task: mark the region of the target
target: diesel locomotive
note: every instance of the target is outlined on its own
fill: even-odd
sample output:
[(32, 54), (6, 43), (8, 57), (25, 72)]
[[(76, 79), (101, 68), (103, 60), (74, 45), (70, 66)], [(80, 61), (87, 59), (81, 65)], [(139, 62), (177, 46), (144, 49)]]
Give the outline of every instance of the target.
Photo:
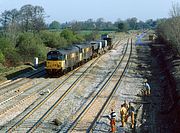
[(47, 57), (45, 69), (49, 76), (59, 75), (63, 75), (63, 74), (68, 72), (90, 60), (95, 57), (106, 52), (113, 47), (112, 44), (112, 38), (111, 38), (106, 35), (107, 36), (102, 36), (102, 38), (101, 40), (86, 42), (88, 43), (78, 44), (73, 44), (72, 46), (51, 51), (47, 53)]

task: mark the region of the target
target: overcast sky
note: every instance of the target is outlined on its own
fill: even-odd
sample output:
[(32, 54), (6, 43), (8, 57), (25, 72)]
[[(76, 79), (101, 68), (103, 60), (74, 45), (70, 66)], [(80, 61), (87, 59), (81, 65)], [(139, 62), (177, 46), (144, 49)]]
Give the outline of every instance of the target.
[(50, 17), (48, 19), (47, 17), (47, 22), (52, 22), (50, 21), (56, 20), (60, 22), (60, 23), (68, 21), (77, 20), (79, 21), (84, 20), (91, 18), (95, 20), (98, 18), (102, 17), (103, 18), (107, 21), (115, 21), (119, 18), (123, 20), (124, 20), (131, 17), (136, 17), (140, 20), (154, 19), (166, 17), (169, 17), (169, 11), (172, 7), (172, 3), (180, 1), (180, 0), (0, 0), (0, 13), (1, 13), (5, 10), (10, 10), (15, 8), (19, 10), (23, 5), (28, 4), (37, 5), (42, 6), (45, 10), (46, 14)]

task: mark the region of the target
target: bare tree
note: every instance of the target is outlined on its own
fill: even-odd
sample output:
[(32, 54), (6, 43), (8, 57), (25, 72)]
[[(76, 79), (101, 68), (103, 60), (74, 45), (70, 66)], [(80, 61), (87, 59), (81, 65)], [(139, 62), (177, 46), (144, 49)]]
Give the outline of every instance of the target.
[(172, 8), (170, 11), (171, 19), (170, 23), (169, 23), (171, 28), (169, 30), (171, 38), (171, 39), (174, 43), (176, 46), (178, 50), (179, 56), (180, 54), (180, 7), (179, 3), (173, 3)]
[(179, 17), (180, 15), (180, 7), (179, 3), (173, 3), (172, 5), (172, 9), (170, 11), (170, 15), (172, 18), (177, 17)]
[(170, 18), (166, 20), (161, 22), (158, 27), (157, 30), (157, 32), (160, 38), (161, 39), (167, 42), (168, 42), (169, 46), (173, 48), (172, 49), (174, 53), (176, 56), (180, 56), (180, 7), (179, 3), (173, 3), (172, 5), (172, 9), (170, 11)]
[(10, 24), (10, 20), (12, 20), (10, 18), (11, 12), (6, 10), (1, 14), (0, 19), (0, 21), (5, 31), (8, 29), (8, 25)]

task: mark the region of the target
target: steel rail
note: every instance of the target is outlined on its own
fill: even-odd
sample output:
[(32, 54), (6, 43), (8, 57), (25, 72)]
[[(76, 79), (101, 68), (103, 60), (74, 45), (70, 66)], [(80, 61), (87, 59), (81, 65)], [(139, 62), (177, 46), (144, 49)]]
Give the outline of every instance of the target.
[[(5, 132), (11, 132), (15, 130), (17, 128), (31, 115), (49, 99), (62, 85), (64, 85), (71, 76), (76, 73), (76, 71), (80, 69), (83, 65), (81, 67), (77, 67), (79, 68), (77, 69), (70, 75), (57, 87), (48, 95), (37, 105), (28, 113), (22, 118), (17, 122), (10, 128)], [(92, 62), (92, 64), (81, 74), (68, 89), (62, 96), (64, 95), (64, 96), (68, 94), (70, 92), (70, 88), (69, 90), (70, 87), (72, 89), (75, 84), (77, 84), (81, 77), (86, 73), (88, 69), (98, 61), (101, 56), (100, 56), (96, 58), (94, 62)], [(62, 101), (62, 98), (61, 99)]]
[[(26, 132), (29, 133), (30, 133), (37, 129), (38, 127), (42, 122), (42, 121), (46, 119), (50, 114), (58, 105), (64, 98), (73, 88), (80, 80), (82, 78), (89, 68), (91, 68), (91, 66), (92, 66), (99, 60), (102, 55), (101, 55), (86, 69), (80, 76), (80, 78), (79, 76), (77, 80), (76, 78), (76, 80), (66, 91), (56, 102), (52, 105), (40, 119)], [(118, 41), (117, 43), (119, 43)]]
[[(0, 98), (4, 100), (2, 101), (1, 99), (0, 104), (1, 105), (4, 103), (17, 97), (21, 94), (25, 92), (26, 91), (20, 92), (22, 93), (17, 93), (17, 94), (12, 96), (12, 93), (14, 93), (14, 91), (22, 88), (22, 86), (27, 84), (31, 82), (32, 79), (27, 79), (28, 80), (23, 83), (19, 84), (18, 84), (18, 88), (17, 86), (14, 86), (14, 88), (12, 85), (14, 85), (24, 80), (25, 80), (25, 79), (21, 79), (13, 83), (7, 85), (7, 86), (3, 87), (3, 90), (1, 91), (0, 92), (1, 93)], [(42, 76), (45, 75), (44, 70), (40, 70), (42, 71), (37, 72), (30, 76), (29, 77), (29, 78), (33, 78), (37, 77), (37, 78)], [(10, 86), (11, 86), (13, 87), (7, 88), (6, 87)], [(23, 90), (25, 89), (23, 86)], [(27, 86), (29, 86), (28, 84)], [(2, 89), (1, 87), (0, 89)]]
[(131, 41), (130, 55), (129, 55), (127, 63), (118, 81), (113, 89), (111, 93), (105, 102), (95, 118), (88, 129), (87, 132), (93, 132), (94, 127), (96, 123), (100, 117), (103, 111), (104, 112), (105, 111), (111, 100), (113, 96), (119, 87), (122, 79), (124, 76), (129, 65), (130, 60), (132, 53), (132, 38)]
[[(2, 94), (1, 93), (0, 98), (4, 96), (6, 97), (7, 99), (7, 96), (4, 95), (6, 95), (12, 92), (14, 93), (16, 91), (16, 89), (19, 90), (17, 89), (21, 89), (22, 86), (27, 84), (31, 82), (29, 79), (27, 82), (26, 80), (26, 82), (21, 84), (17, 87), (9, 88), (12, 90), (7, 90), (3, 92), (1, 92)], [(42, 71), (38, 73), (36, 73), (37, 78), (42, 76), (46, 74), (42, 72), (45, 72), (43, 71)], [(0, 105), (5, 101), (5, 100), (1, 101), (0, 100)], [(13, 95), (13, 97), (17, 97), (19, 94), (15, 95)], [(22, 78), (21, 80), (23, 80)], [(14, 82), (14, 84), (15, 84), (15, 83)], [(11, 83), (11, 85), (12, 85), (12, 84)], [(8, 98), (8, 99), (9, 99), (10, 98)]]
[[(126, 54), (129, 42), (129, 38), (127, 42), (126, 48), (122, 57), (119, 63), (116, 67), (115, 69), (108, 79), (103, 85), (101, 88), (96, 94), (93, 98), (89, 103), (83, 110), (79, 115), (74, 121), (70, 128), (69, 127), (68, 132), (70, 132), (75, 128), (78, 123), (82, 118), (91, 106), (95, 101), (97, 97), (98, 97), (108, 84), (111, 80), (116, 72), (120, 66)], [(58, 132), (60, 132), (59, 130)]]
[(40, 70), (36, 72), (36, 70), (34, 73), (22, 78), (20, 77), (18, 78), (17, 76), (14, 80), (13, 78), (13, 81), (7, 81), (6, 83), (6, 81), (0, 84), (1, 88), (0, 86), (0, 90), (2, 90), (8, 87), (17, 83), (21, 81), (25, 78), (33, 78), (37, 76), (35, 75), (39, 75), (38, 74), (43, 72), (46, 70), (42, 69), (44, 70)]

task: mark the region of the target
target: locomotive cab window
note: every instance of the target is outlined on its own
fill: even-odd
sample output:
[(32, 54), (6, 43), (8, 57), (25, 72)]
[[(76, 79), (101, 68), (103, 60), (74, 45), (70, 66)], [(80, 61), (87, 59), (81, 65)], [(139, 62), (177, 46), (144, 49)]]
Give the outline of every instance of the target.
[(50, 60), (64, 60), (64, 55), (61, 54), (57, 52), (50, 52), (49, 54), (48, 52), (47, 59)]

